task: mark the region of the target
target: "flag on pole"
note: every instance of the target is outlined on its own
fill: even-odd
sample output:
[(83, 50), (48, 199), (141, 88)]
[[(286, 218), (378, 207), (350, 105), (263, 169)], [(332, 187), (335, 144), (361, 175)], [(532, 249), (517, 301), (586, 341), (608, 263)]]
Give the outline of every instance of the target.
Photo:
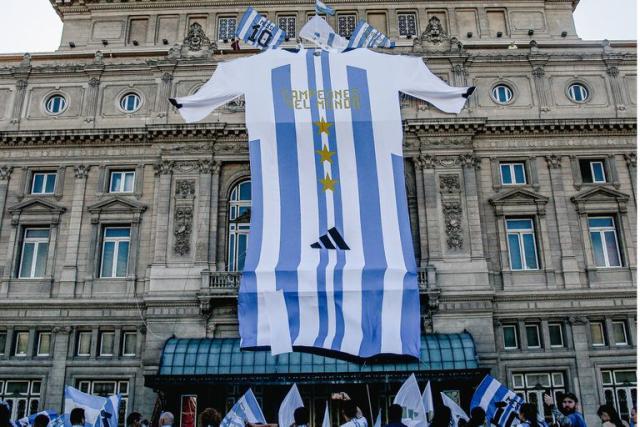
[(294, 383), (281, 404), (278, 414), (278, 422), (279, 426), (285, 427), (289, 427), (294, 421), (294, 412), (297, 408), (305, 406), (304, 405), (296, 384)]
[(364, 48), (362, 47), (373, 48), (377, 47), (386, 48), (395, 48), (395, 42), (393, 42), (384, 34), (363, 20), (360, 20), (357, 24), (349, 40), (348, 48)]
[(407, 418), (403, 418), (403, 423), (409, 427), (427, 427), (428, 425), (426, 417), (426, 413), (422, 398), (415, 374), (412, 374), (402, 385), (394, 399), (394, 404), (397, 404), (401, 406), (406, 410)]
[(30, 416), (19, 419), (11, 422), (14, 427), (27, 427), (33, 425), (37, 416), (41, 415), (45, 415), (50, 419), (50, 423), (56, 420), (58, 416), (57, 412), (53, 410), (46, 410), (33, 414)]
[(107, 398), (84, 393), (70, 386), (65, 386), (64, 414), (64, 423), (65, 427), (70, 427), (71, 425), (69, 418), (71, 411), (75, 408), (80, 408), (84, 409), (85, 417), (85, 424), (94, 427), (118, 427), (118, 409), (120, 401), (120, 395), (114, 395)]
[(465, 412), (459, 407), (457, 403), (450, 398), (445, 394), (441, 392), (441, 397), (444, 405), (450, 408), (451, 412), (451, 426), (457, 427), (460, 419), (468, 422), (469, 418)]
[(322, 427), (331, 427), (330, 416), (329, 408), (329, 404), (327, 401), (325, 408), (324, 416), (323, 418)]
[(301, 38), (312, 42), (317, 46), (324, 49), (329, 49), (343, 51), (347, 46), (349, 41), (336, 33), (332, 27), (328, 24), (326, 20), (321, 17), (316, 15), (309, 20), (302, 28), (299, 34)]
[(330, 15), (334, 15), (336, 11), (332, 8), (326, 5), (323, 1), (319, 0), (316, 0), (316, 6), (315, 4), (316, 12), (317, 13), (321, 14), (319, 13)]
[(433, 397), (431, 389), (430, 381), (428, 381), (426, 385), (422, 395), (422, 399), (426, 415), (428, 421), (432, 420), (435, 411), (435, 407), (433, 401)]
[(487, 374), (476, 390), (471, 401), (471, 408), (480, 407), (485, 410), (487, 420), (496, 425), (502, 427), (509, 427), (519, 424), (518, 417), (520, 406), (525, 403), (523, 399), (491, 376)]
[(381, 415), (381, 410), (380, 408), (377, 416), (373, 427), (382, 427), (381, 420), (382, 420)]
[(260, 406), (251, 389), (248, 389), (246, 393), (238, 400), (220, 423), (221, 427), (245, 427), (245, 421), (255, 424), (266, 424), (266, 420), (260, 407)]
[(277, 24), (269, 20), (265, 17), (259, 14), (253, 7), (249, 7), (244, 14), (237, 29), (236, 36), (246, 43), (257, 47), (261, 49), (275, 49), (284, 41), (286, 34)]

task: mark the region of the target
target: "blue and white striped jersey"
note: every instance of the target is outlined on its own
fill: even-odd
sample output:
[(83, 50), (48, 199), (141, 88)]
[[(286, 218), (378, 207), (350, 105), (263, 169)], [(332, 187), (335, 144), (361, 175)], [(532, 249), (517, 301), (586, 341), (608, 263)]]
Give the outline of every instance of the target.
[(291, 351), (292, 346), (323, 348), (363, 357), (385, 354), (419, 355), (420, 314), (418, 288), (404, 179), (399, 91), (423, 99), (445, 112), (459, 113), (472, 89), (451, 87), (431, 73), (420, 58), (381, 54), (363, 48), (340, 53), (274, 50), (220, 64), (211, 79), (194, 95), (173, 100), (187, 122), (204, 119), (212, 110), (237, 97), (245, 95), (253, 193), (250, 237), (239, 296), (239, 318), (242, 347), (270, 347), (274, 354)]

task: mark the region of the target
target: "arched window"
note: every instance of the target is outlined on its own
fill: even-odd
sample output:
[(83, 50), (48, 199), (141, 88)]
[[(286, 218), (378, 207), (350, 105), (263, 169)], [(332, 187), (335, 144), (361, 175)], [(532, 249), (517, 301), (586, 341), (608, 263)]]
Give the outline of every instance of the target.
[(66, 109), (67, 103), (65, 97), (61, 95), (57, 94), (48, 98), (45, 104), (45, 108), (48, 113), (53, 115), (62, 113)]
[(573, 83), (575, 84), (570, 85), (568, 89), (568, 94), (571, 100), (578, 103), (582, 103), (586, 102), (589, 96), (589, 92), (587, 88), (583, 84), (577, 83)]
[(508, 86), (504, 84), (499, 84), (494, 87), (492, 91), (492, 96), (495, 102), (505, 105), (511, 102), (513, 98), (513, 93), (512, 89)]
[(139, 95), (135, 93), (131, 92), (126, 94), (121, 98), (120, 103), (120, 107), (123, 111), (127, 112), (132, 113), (136, 111), (140, 108), (141, 104), (141, 99)]
[(229, 201), (229, 227), (228, 250), (228, 260), (227, 265), (228, 271), (243, 271), (248, 241), (251, 212), (251, 181), (247, 180), (239, 183), (232, 190)]

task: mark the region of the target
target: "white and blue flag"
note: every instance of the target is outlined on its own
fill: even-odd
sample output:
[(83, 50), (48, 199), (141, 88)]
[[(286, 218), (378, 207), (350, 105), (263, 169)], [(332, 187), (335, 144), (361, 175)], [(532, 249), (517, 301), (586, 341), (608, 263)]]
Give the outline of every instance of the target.
[(469, 417), (461, 407), (452, 399), (444, 393), (440, 393), (443, 405), (447, 406), (451, 411), (450, 425), (453, 427), (457, 427), (460, 420), (469, 421)]
[(285, 39), (286, 35), (285, 31), (276, 24), (260, 14), (253, 8), (253, 7), (249, 7), (246, 11), (241, 19), (236, 32), (237, 37), (246, 43), (257, 47), (261, 49), (276, 49)]
[(289, 391), (283, 400), (280, 406), (278, 413), (278, 426), (290, 426), (295, 422), (294, 415), (295, 410), (301, 407), (305, 407), (301, 397), (296, 384), (294, 383)]
[(412, 374), (403, 384), (400, 388), (394, 399), (394, 404), (398, 404), (404, 408), (404, 416), (402, 420), (402, 423), (409, 427), (428, 427), (428, 424), (426, 416), (426, 411), (415, 374)]
[(84, 393), (79, 390), (69, 386), (65, 386), (64, 413), (64, 423), (65, 427), (72, 427), (69, 419), (71, 411), (75, 408), (80, 408), (84, 409), (85, 417), (85, 427), (118, 427), (118, 411), (120, 400), (120, 395), (114, 395), (107, 398)]
[(348, 48), (395, 48), (395, 42), (391, 41), (387, 36), (363, 20), (360, 20), (357, 24), (348, 42)]
[(238, 313), (242, 348), (270, 347), (273, 354), (289, 351), (294, 347), (311, 347), (350, 354), (364, 358), (382, 354), (420, 355), (420, 311), (416, 267), (405, 187), (402, 120), (398, 95), (400, 91), (429, 102), (444, 112), (459, 113), (473, 88), (451, 87), (430, 72), (420, 57), (381, 54), (363, 48), (342, 53), (301, 48), (298, 52), (277, 49), (219, 64), (214, 76), (194, 95), (171, 100), (188, 123), (203, 119), (216, 108), (237, 97), (245, 95), (252, 191), (250, 238), (240, 285)]
[(486, 375), (483, 380), (477, 388), (472, 398), (470, 408), (479, 407), (485, 409), (487, 419), (493, 424), (500, 427), (509, 427), (519, 425), (519, 420), (518, 418), (520, 406), (525, 403), (524, 399), (516, 394), (490, 375)]
[(49, 419), (51, 424), (58, 419), (58, 415), (56, 411), (52, 410), (45, 410), (31, 415), (11, 422), (14, 427), (26, 427), (30, 426), (34, 424), (36, 418), (40, 415), (46, 415)]
[(257, 399), (250, 388), (234, 405), (229, 412), (220, 423), (220, 427), (245, 427), (247, 421), (253, 424), (267, 424)]
[(316, 12), (316, 13), (329, 15), (333, 15), (335, 14), (335, 10), (331, 7), (327, 5), (322, 1), (320, 0), (316, 0), (315, 6)]
[(346, 48), (348, 44), (348, 40), (337, 34), (324, 18), (317, 15), (309, 20), (302, 28), (300, 31), (299, 36), (304, 39), (312, 42), (317, 46), (324, 49), (338, 50), (341, 51)]

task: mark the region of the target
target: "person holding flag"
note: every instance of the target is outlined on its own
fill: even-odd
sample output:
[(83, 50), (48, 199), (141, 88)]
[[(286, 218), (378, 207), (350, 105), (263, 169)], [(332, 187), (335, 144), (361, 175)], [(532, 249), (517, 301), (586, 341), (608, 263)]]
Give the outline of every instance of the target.
[(544, 395), (544, 402), (546, 405), (551, 407), (554, 417), (561, 427), (587, 427), (583, 414), (577, 411), (578, 397), (574, 394), (569, 392), (564, 395), (561, 401), (562, 406), (560, 410), (555, 407), (553, 398), (547, 394)]
[(519, 418), (521, 422), (517, 427), (547, 427), (545, 422), (540, 422), (538, 418), (537, 408), (535, 404), (525, 403), (520, 406), (519, 412)]
[(384, 427), (407, 427), (402, 421), (403, 408), (399, 404), (393, 403), (395, 404), (390, 405), (388, 412), (389, 423)]

